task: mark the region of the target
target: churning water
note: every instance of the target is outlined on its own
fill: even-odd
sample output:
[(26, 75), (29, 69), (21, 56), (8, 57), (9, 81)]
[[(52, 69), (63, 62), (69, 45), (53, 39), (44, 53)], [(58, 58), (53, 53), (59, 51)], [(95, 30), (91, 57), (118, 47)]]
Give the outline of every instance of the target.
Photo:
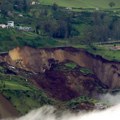
[[(101, 99), (103, 102), (107, 102), (112, 105), (113, 105), (113, 106), (105, 110), (101, 111), (96, 111), (87, 113), (83, 113), (73, 114), (68, 112), (64, 113), (60, 114), (62, 115), (57, 115), (55, 112), (55, 108), (51, 106), (45, 106), (39, 109), (34, 110), (29, 113), (26, 115), (22, 117), (14, 119), (15, 120), (120, 120), (120, 94), (118, 94), (115, 96), (113, 96), (109, 94), (106, 95), (101, 97)], [(10, 120), (14, 120), (12, 119), (7, 119)]]

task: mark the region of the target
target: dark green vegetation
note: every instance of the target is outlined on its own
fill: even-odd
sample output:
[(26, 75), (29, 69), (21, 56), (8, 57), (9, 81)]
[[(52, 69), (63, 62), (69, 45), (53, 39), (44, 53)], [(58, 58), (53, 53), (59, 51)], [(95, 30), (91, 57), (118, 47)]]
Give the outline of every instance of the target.
[(62, 45), (66, 42), (62, 41), (59, 41), (52, 38), (46, 37), (42, 37), (36, 34), (31, 32), (17, 31), (13, 29), (0, 29), (0, 46), (1, 44), (0, 51), (3, 52), (4, 52), (14, 48), (18, 46), (31, 46), (36, 48), (37, 47), (50, 47)]
[[(1, 3), (0, 9), (1, 7), (1, 19), (0, 23), (5, 23), (9, 20), (14, 20), (16, 25), (19, 26), (28, 26), (32, 27), (34, 33), (38, 34), (39, 36), (43, 36), (50, 37), (58, 39), (66, 39), (71, 38), (74, 43), (77, 43), (90, 44), (91, 42), (106, 41), (114, 39), (117, 40), (120, 38), (119, 33), (120, 20), (119, 16), (119, 12), (110, 11), (104, 10), (94, 10), (93, 12), (89, 12), (88, 10), (81, 12), (76, 12), (60, 7), (56, 4), (54, 4), (51, 6), (45, 6), (40, 4), (32, 5), (31, 4), (31, 0), (25, 1), (27, 0), (3, 0), (5, 1)], [(21, 18), (20, 14), (21, 15), (23, 16)]]

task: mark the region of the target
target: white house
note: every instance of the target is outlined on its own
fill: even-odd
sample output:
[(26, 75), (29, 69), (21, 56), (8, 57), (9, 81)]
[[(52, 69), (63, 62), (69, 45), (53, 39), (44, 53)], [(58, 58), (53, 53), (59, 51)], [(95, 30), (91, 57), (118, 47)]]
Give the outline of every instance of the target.
[(40, 4), (40, 3), (36, 1), (32, 1), (31, 4), (32, 5)]
[(8, 27), (8, 26), (4, 24), (0, 24), (0, 28), (4, 28), (3, 29)]
[(22, 14), (18, 14), (19, 17), (23, 17), (23, 15)]
[(31, 27), (24, 26), (26, 27), (21, 26), (17, 26), (15, 27), (19, 30), (26, 31), (33, 31)]
[(35, 5), (37, 3), (34, 1), (30, 4)]
[(15, 21), (8, 21), (7, 24), (8, 27), (13, 28), (15, 27), (14, 22)]
[(65, 8), (68, 10), (72, 10), (72, 8), (70, 7)]

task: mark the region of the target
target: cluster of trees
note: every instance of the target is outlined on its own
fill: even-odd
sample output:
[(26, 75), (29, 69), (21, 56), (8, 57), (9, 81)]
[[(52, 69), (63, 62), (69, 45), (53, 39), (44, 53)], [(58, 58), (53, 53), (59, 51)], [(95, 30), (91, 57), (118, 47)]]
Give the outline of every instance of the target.
[(116, 5), (113, 1), (109, 3), (109, 5), (111, 8), (115, 6)]
[[(89, 44), (93, 42), (104, 42), (112, 40), (120, 40), (120, 18), (117, 16), (113, 16), (109, 14), (104, 12), (96, 11), (97, 12), (89, 13), (84, 13), (79, 16), (79, 19), (75, 20), (78, 22), (76, 22), (76, 26), (79, 25), (84, 25), (84, 27), (79, 31), (79, 35), (71, 39), (71, 41), (75, 43), (76, 42), (78, 42), (84, 44)], [(81, 20), (80, 18), (81, 15)]]
[[(54, 5), (50, 7), (46, 6), (38, 5), (40, 6), (34, 6), (36, 7), (31, 6), (32, 0), (2, 0), (0, 7), (1, 11), (2, 14), (6, 17), (10, 17), (12, 16), (12, 20), (14, 20), (16, 24), (19, 24), (32, 25), (33, 28), (35, 28), (35, 32), (40, 35), (49, 36), (55, 38), (68, 38), (74, 35), (75, 34), (77, 34), (77, 30), (76, 30), (72, 27), (71, 18), (71, 14), (66, 14), (66, 12), (61, 9), (63, 8), (58, 7), (57, 4), (52, 4)], [(15, 11), (24, 12), (24, 17), (20, 18), (19, 19), (16, 15), (12, 15), (10, 14), (14, 14)]]
[(100, 13), (97, 12), (93, 13), (93, 15), (92, 25), (88, 30), (88, 32), (91, 34), (87, 35), (93, 40), (100, 41), (107, 41), (112, 39), (119, 40), (120, 38), (120, 33), (119, 35), (120, 31), (120, 19), (119, 17), (107, 15), (106, 13)]
[[(72, 19), (71, 13), (67, 14), (66, 13), (66, 12), (61, 10), (61, 8), (59, 8), (56, 4), (52, 4), (54, 5), (50, 8), (45, 9), (41, 9), (39, 13), (37, 15), (35, 19), (36, 19), (35, 24), (35, 29), (36, 33), (41, 35), (45, 35), (55, 38), (68, 38), (74, 36), (74, 35), (79, 33), (77, 31), (72, 25), (72, 21), (71, 17)], [(34, 16), (35, 18), (35, 15)]]
[[(20, 18), (19, 18), (15, 16), (12, 18), (15, 22), (17, 24), (23, 24), (31, 26), (34, 30), (39, 36), (49, 36), (49, 37), (62, 39), (67, 38), (72, 38), (77, 36), (77, 38), (81, 43), (81, 41), (86, 44), (91, 42), (98, 41), (106, 41), (112, 39), (120, 39), (120, 18), (116, 16), (109, 15), (109, 14), (104, 12), (96, 11), (92, 13), (88, 12), (73, 12), (60, 7), (56, 4), (54, 4), (51, 6), (44, 6), (40, 5), (36, 6), (31, 6), (32, 0), (1, 0), (0, 6), (1, 14), (8, 17), (10, 13), (17, 11), (24, 13), (24, 17)], [(114, 8), (115, 4), (115, 3), (110, 1), (109, 6)], [(75, 38), (74, 41), (76, 42)], [(81, 26), (86, 26), (84, 27)]]
[(50, 19), (52, 20), (47, 20), (43, 21), (45, 22), (41, 21), (40, 20), (41, 24), (39, 22), (36, 26), (36, 33), (39, 34), (45, 34), (54, 38), (68, 38), (72, 36), (72, 31), (74, 31), (74, 29), (72, 29), (72, 25), (68, 22), (63, 20), (58, 20), (52, 19), (54, 20)]
[(29, 8), (31, 4), (32, 0), (1, 0), (0, 3), (0, 7), (1, 13), (5, 14), (3, 15), (8, 15), (8, 13), (14, 11), (14, 10), (23, 11), (27, 11)]

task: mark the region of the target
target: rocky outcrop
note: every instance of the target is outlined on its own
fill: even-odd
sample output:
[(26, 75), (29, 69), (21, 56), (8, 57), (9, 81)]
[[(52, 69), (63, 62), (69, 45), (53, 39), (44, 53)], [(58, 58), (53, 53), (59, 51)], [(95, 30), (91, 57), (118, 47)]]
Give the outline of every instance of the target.
[(14, 49), (10, 51), (9, 51), (8, 55), (5, 55), (3, 61), (7, 62), (7, 63), (20, 68), (34, 72), (45, 72), (45, 70), (50, 68), (50, 65), (49, 60), (52, 59), (59, 61), (57, 62), (62, 62), (66, 60), (74, 61), (74, 62), (83, 67), (86, 67), (92, 70), (100, 81), (106, 85), (110, 88), (119, 88), (120, 86), (120, 63), (118, 62), (110, 61), (103, 58), (102, 57), (93, 55), (82, 49), (78, 49), (70, 47), (62, 48), (51, 48), (35, 49), (30, 47), (26, 47), (20, 48), (18, 47)]

